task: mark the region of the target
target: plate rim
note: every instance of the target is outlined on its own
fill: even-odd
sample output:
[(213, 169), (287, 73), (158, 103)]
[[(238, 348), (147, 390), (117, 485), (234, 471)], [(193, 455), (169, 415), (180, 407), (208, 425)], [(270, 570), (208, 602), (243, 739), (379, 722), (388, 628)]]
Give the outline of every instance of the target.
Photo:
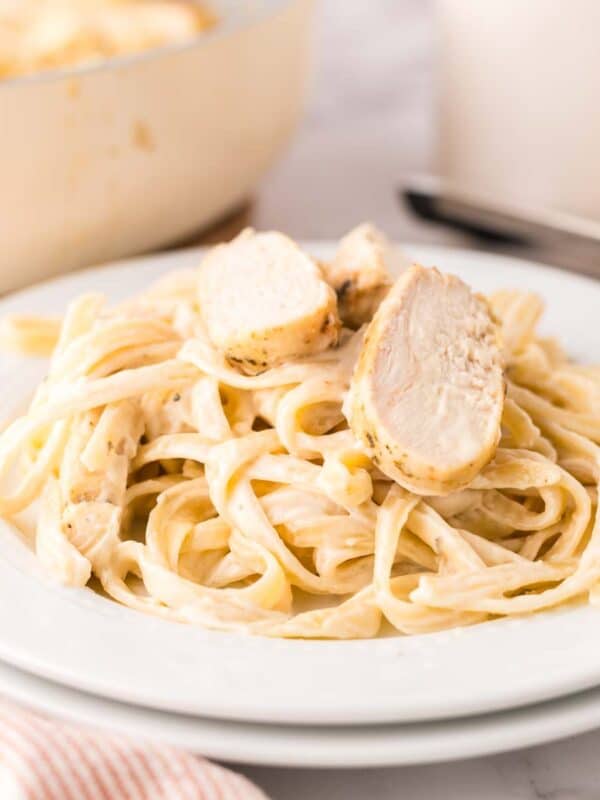
[(210, 758), (230, 763), (260, 766), (327, 769), (344, 767), (352, 769), (428, 765), (494, 755), (550, 743), (597, 729), (600, 725), (600, 688), (593, 689), (555, 700), (490, 714), (451, 720), (403, 724), (356, 726), (286, 726), (187, 717), (167, 712), (137, 707), (78, 691), (21, 671), (0, 661), (0, 692), (11, 700), (58, 719), (136, 738), (140, 736)]

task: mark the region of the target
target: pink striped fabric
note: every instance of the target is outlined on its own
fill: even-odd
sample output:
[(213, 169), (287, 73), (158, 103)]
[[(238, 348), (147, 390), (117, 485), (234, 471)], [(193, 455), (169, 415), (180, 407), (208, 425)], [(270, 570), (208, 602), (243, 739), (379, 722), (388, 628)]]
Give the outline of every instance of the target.
[(2, 701), (0, 707), (0, 800), (267, 800), (266, 795), (242, 776), (202, 759), (168, 746), (134, 742), (122, 737), (49, 719)]

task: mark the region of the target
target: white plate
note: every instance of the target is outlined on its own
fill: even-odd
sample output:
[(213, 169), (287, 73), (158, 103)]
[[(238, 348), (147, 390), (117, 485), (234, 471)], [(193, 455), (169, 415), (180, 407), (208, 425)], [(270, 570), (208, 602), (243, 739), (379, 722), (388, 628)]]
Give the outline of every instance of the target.
[[(318, 724), (404, 722), (487, 712), (544, 700), (600, 684), (600, 640), (594, 633), (600, 623), (600, 610), (583, 607), (422, 636), (346, 642), (280, 641), (215, 632), (169, 623), (119, 606), (84, 589), (69, 589), (51, 584), (26, 548), (6, 525), (0, 526), (0, 659), (70, 686), (111, 698), (155, 708), (219, 718), (280, 723)], [(545, 328), (559, 334), (572, 353), (588, 360), (600, 360), (600, 328), (594, 322), (600, 307), (600, 283), (516, 260), (465, 251), (414, 247), (408, 251), (422, 261), (458, 273), (480, 290), (511, 286), (534, 289), (545, 296), (550, 304)], [(116, 300), (137, 291), (167, 269), (197, 263), (199, 251), (186, 251), (73, 274), (0, 301), (0, 315), (8, 311), (60, 312), (71, 297), (85, 290), (103, 290)], [(20, 401), (43, 371), (43, 364), (26, 364), (22, 359), (3, 357), (0, 361), (0, 385), (11, 388), (0, 399), (0, 418)], [(312, 245), (314, 254), (326, 257), (327, 245)]]
[(545, 743), (588, 731), (600, 726), (600, 688), (550, 702), (494, 714), (445, 721), (375, 726), (283, 726), (213, 720), (146, 709), (99, 698), (40, 679), (0, 662), (0, 694), (56, 717), (128, 735), (135, 739), (149, 739), (162, 742), (214, 759), (259, 765), (307, 767), (372, 767), (426, 764), (493, 754)]

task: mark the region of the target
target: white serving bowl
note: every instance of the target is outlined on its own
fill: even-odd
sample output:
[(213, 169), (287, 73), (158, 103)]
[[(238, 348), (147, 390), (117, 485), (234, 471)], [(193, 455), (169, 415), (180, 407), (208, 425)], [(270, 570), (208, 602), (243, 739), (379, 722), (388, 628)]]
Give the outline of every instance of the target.
[(0, 291), (6, 291), (66, 270), (159, 247), (192, 234), (243, 200), (286, 143), (300, 116), (306, 84), (312, 0), (214, 0), (210, 4), (220, 18), (220, 25), (192, 42), (107, 61), (93, 66), (39, 74), (0, 82)]

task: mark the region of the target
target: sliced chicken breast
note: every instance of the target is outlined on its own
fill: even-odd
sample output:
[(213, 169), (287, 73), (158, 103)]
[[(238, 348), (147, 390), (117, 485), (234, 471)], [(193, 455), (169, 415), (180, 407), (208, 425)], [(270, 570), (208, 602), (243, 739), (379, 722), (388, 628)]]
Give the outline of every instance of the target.
[(340, 328), (335, 293), (322, 278), (317, 264), (289, 238), (277, 232), (257, 233), (248, 229), (230, 243), (215, 247), (202, 262), (199, 272), (198, 289), (201, 312), (211, 341), (232, 362), (249, 374), (255, 374), (286, 360), (319, 352), (336, 343)]
[(339, 314), (344, 324), (355, 329), (370, 320), (398, 274), (410, 264), (397, 248), (392, 246), (383, 233), (368, 222), (355, 228), (342, 238), (337, 251), (332, 261), (321, 265), (325, 279), (337, 292)]
[(499, 441), (504, 395), (504, 383), (498, 334), (485, 300), (477, 296), (457, 277), (415, 265), (403, 273), (380, 306), (368, 329), (351, 384), (347, 405), (351, 428), (382, 471), (413, 492), (426, 495), (444, 494), (467, 485), (492, 457)]

